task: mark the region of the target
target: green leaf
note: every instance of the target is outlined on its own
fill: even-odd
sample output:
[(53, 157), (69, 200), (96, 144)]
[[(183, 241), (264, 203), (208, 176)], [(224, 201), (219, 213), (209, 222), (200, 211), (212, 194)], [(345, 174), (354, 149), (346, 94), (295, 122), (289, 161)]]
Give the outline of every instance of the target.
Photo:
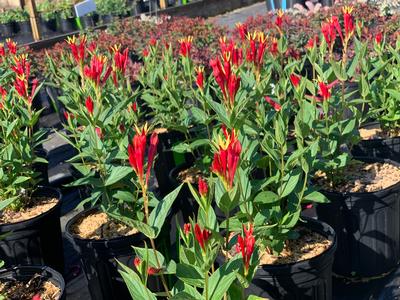
[(203, 287), (204, 285), (204, 275), (200, 268), (199, 268), (194, 265), (179, 263), (177, 266), (176, 272), (176, 276), (185, 283), (189, 285), (199, 287)]
[(173, 300), (199, 300), (199, 298), (193, 296), (185, 292), (180, 292), (176, 294), (170, 299)]
[(326, 197), (321, 193), (316, 191), (312, 191), (312, 192), (304, 197), (303, 200), (310, 201), (318, 203), (328, 203), (329, 201), (327, 197)]
[(111, 168), (111, 172), (107, 179), (106, 178), (105, 186), (109, 186), (114, 184), (118, 182), (133, 172), (131, 167), (125, 166), (120, 166), (116, 167), (112, 166)]
[(181, 184), (173, 191), (164, 197), (164, 199), (158, 203), (158, 204), (152, 211), (149, 217), (149, 224), (153, 227), (155, 234), (155, 239), (160, 233), (163, 225), (168, 214), (173, 203), (176, 199), (183, 185), (184, 184)]
[[(209, 286), (208, 295), (210, 300), (222, 300), (223, 296), (228, 290), (236, 278), (236, 273), (241, 263), (239, 259), (227, 262), (218, 269), (212, 275), (209, 279)], [(203, 294), (204, 297), (204, 291)]]
[(118, 261), (117, 261), (120, 266), (123, 270), (119, 270), (119, 272), (128, 288), (130, 294), (132, 298), (132, 299), (139, 300), (157, 300), (156, 296), (142, 283), (139, 276), (131, 269), (124, 265)]
[(154, 239), (156, 236), (154, 229), (150, 226), (144, 223), (137, 220), (134, 220), (130, 218), (123, 216), (120, 215), (120, 214), (109, 211), (107, 211), (107, 214), (111, 217), (122, 222), (132, 228), (135, 228), (148, 237)]
[[(158, 268), (157, 260), (158, 258), (158, 261), (163, 269), (166, 267), (165, 263), (165, 259), (163, 255), (158, 251), (156, 250), (156, 254), (155, 255), (154, 251), (155, 250), (147, 248), (133, 247), (134, 250), (137, 255), (138, 256), (139, 256), (142, 261), (148, 259), (148, 264), (152, 267)], [(156, 260), (156, 255), (157, 253), (157, 258)]]
[(5, 200), (1, 200), (0, 203), (0, 211), (1, 211), (9, 205), (14, 201), (19, 198), (17, 197), (13, 197)]
[(268, 204), (275, 203), (279, 201), (279, 199), (278, 195), (273, 192), (269, 191), (261, 191), (254, 199), (254, 203), (264, 204)]
[(283, 180), (283, 184), (278, 188), (278, 195), (279, 193), (280, 198), (284, 198), (292, 192), (293, 192), (297, 185), (299, 181), (301, 174), (301, 173), (300, 169), (295, 169), (293, 170), (284, 176)]

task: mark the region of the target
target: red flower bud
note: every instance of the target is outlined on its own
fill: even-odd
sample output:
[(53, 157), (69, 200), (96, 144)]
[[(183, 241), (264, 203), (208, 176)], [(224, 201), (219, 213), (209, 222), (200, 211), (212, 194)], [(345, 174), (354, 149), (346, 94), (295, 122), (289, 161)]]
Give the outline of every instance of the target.
[(247, 276), (250, 264), (251, 257), (254, 251), (255, 242), (255, 238), (253, 235), (253, 225), (249, 224), (247, 228), (247, 230), (243, 224), (244, 237), (241, 235), (238, 236), (238, 242), (236, 248), (237, 251), (242, 253), (242, 257), (245, 269), (245, 276)]
[(265, 97), (266, 102), (270, 104), (275, 111), (280, 111), (281, 109), (281, 105), (272, 100), (270, 97), (266, 96)]
[(196, 81), (196, 83), (199, 89), (203, 90), (204, 86), (204, 67), (199, 67), (195, 69), (197, 74)]
[(9, 38), (6, 39), (6, 44), (9, 52), (13, 55), (16, 55), (17, 53), (17, 43), (13, 41)]
[(179, 40), (180, 47), (179, 54), (184, 57), (189, 57), (190, 55), (193, 39), (192, 35), (187, 37)]
[(211, 235), (211, 232), (205, 229), (202, 230), (198, 224), (195, 224), (194, 233), (195, 233), (195, 237), (203, 251), (205, 251), (206, 244)]
[(375, 42), (379, 45), (380, 45), (383, 39), (383, 35), (382, 32), (380, 32), (376, 34), (375, 37)]
[(202, 197), (207, 197), (208, 191), (208, 189), (207, 182), (200, 177), (198, 180), (198, 182), (199, 192)]
[(186, 223), (185, 225), (184, 223), (183, 229), (184, 233), (186, 236), (190, 233), (191, 229), (191, 225), (190, 223)]
[(142, 52), (143, 57), (148, 57), (150, 53), (148, 49), (146, 48), (144, 48)]
[(102, 140), (104, 136), (102, 129), (98, 127), (95, 128), (96, 133), (99, 138), (100, 139)]
[(93, 113), (94, 107), (94, 103), (91, 97), (89, 95), (86, 99), (85, 104), (87, 110), (90, 115), (94, 114)]
[(290, 77), (290, 79), (294, 87), (297, 88), (299, 86), (301, 79), (301, 77), (294, 74), (291, 74)]

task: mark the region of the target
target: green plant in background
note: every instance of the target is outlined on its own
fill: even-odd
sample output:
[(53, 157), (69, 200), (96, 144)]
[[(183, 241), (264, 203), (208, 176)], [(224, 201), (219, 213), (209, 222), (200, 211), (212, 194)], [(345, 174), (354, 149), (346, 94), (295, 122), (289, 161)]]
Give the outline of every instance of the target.
[(44, 0), (44, 1), (40, 3), (37, 5), (37, 9), (39, 13), (41, 18), (42, 18), (46, 21), (52, 20), (56, 18), (57, 16), (56, 6), (55, 2), (48, 0)]
[(71, 0), (62, 0), (64, 1), (60, 1), (55, 4), (55, 9), (61, 19), (66, 19), (73, 18), (74, 16), (74, 8), (73, 4)]
[(14, 14), (13, 10), (6, 10), (0, 13), (0, 24), (6, 24), (10, 23), (14, 21)]
[(127, 1), (125, 0), (97, 0), (95, 1), (96, 5), (96, 10), (99, 15), (113, 15), (117, 16), (126, 15), (129, 9), (128, 8)]
[[(32, 194), (40, 181), (40, 173), (34, 170), (34, 165), (38, 163), (47, 163), (47, 161), (37, 155), (37, 151), (43, 141), (44, 137), (46, 133), (46, 129), (34, 130), (42, 110), (35, 110), (32, 106), (32, 102), (40, 88), (39, 84), (37, 79), (30, 81), (30, 62), (25, 54), (13, 56), (13, 60), (7, 60), (9, 63), (8, 67), (14, 72), (12, 79), (7, 79), (8, 84), (0, 87), (1, 98), (0, 105), (0, 202), (5, 201), (10, 205), (8, 207), (14, 210), (19, 210), (24, 208), (30, 204)], [(11, 41), (7, 43), (11, 46)]]
[(29, 19), (29, 13), (24, 9), (14, 9), (13, 11), (12, 9), (13, 17), (14, 21), (17, 22), (21, 22), (28, 21)]

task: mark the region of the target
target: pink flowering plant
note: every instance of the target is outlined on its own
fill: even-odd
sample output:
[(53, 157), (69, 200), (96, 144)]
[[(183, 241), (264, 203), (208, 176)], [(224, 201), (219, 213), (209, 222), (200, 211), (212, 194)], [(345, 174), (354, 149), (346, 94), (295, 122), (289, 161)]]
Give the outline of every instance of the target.
[(0, 198), (1, 206), (18, 211), (25, 208), (31, 204), (31, 195), (37, 188), (41, 180), (40, 175), (42, 174), (35, 169), (35, 165), (39, 164), (48, 163), (45, 159), (38, 156), (38, 150), (44, 140), (46, 134), (46, 130), (36, 128), (42, 110), (35, 110), (32, 103), (41, 86), (37, 79), (33, 79), (31, 75), (31, 62), (26, 54), (21, 54), (17, 53), (17, 45), (11, 41), (7, 41), (8, 46), (8, 50), (0, 49), (1, 53), (2, 67), (7, 68), (0, 78)]

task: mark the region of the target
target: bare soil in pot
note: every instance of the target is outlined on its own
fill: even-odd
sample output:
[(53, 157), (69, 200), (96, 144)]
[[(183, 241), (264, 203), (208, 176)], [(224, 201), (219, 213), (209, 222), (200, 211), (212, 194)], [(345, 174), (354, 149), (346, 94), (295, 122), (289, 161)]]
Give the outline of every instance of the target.
[(11, 280), (0, 279), (0, 294), (4, 296), (6, 300), (31, 300), (35, 295), (39, 295), (41, 300), (56, 300), (60, 298), (61, 294), (61, 289), (49, 280), (43, 277), (39, 274), (35, 274), (28, 282), (15, 279)]
[(400, 137), (400, 129), (396, 131), (386, 132), (381, 129), (379, 124), (378, 123), (374, 123), (370, 125), (371, 126), (360, 128), (359, 131), (360, 135), (362, 139), (362, 140), (383, 139), (398, 137)]
[(59, 199), (55, 198), (47, 197), (34, 197), (30, 199), (28, 205), (20, 211), (14, 211), (10, 209), (5, 209), (0, 215), (0, 224), (10, 224), (19, 222), (31, 219), (40, 215), (52, 209), (58, 203)]
[(374, 192), (382, 190), (392, 186), (400, 181), (400, 167), (386, 162), (364, 162), (353, 160), (346, 168), (341, 177), (340, 183), (335, 186), (331, 186), (326, 174), (323, 172), (317, 172), (315, 176), (315, 183), (325, 190), (344, 193), (347, 192), (355, 193), (368, 192)]
[(139, 232), (137, 229), (129, 227), (122, 223), (117, 221), (110, 218), (106, 213), (98, 211), (92, 211), (90, 214), (84, 215), (79, 218), (71, 227), (72, 233), (81, 238), (86, 239), (92, 239), (96, 240), (105, 239), (109, 239), (123, 236), (127, 236), (135, 234)]

